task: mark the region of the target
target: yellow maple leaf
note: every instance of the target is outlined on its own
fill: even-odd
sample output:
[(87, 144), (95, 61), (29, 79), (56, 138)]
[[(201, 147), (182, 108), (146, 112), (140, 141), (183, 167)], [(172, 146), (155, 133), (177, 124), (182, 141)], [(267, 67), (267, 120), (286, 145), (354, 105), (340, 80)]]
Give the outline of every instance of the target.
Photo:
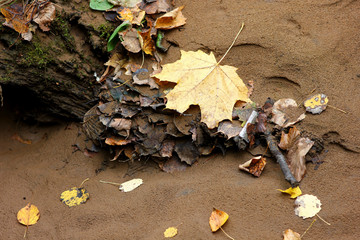
[(176, 110), (181, 113), (187, 110), (190, 105), (199, 105), (201, 110), (201, 121), (207, 124), (210, 129), (217, 127), (219, 122), (225, 119), (232, 119), (232, 111), (235, 103), (239, 100), (249, 102), (248, 93), (248, 89), (236, 72), (237, 68), (225, 65), (220, 67), (221, 59), (218, 63), (213, 53), (207, 54), (199, 50), (197, 52), (189, 51), (188, 52), (181, 50), (181, 59), (173, 63), (164, 65), (162, 72), (153, 76), (163, 81), (178, 83), (166, 96), (167, 100), (166, 108)]
[(291, 187), (285, 190), (278, 189), (276, 190), (283, 192), (281, 193), (286, 193), (290, 195), (290, 198), (296, 198), (302, 194), (302, 192), (299, 186), (298, 186), (294, 188)]

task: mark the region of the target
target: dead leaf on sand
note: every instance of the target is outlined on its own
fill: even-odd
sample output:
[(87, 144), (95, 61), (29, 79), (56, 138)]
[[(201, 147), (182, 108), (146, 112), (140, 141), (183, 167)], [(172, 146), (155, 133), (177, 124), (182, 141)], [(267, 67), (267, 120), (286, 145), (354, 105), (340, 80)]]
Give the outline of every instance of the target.
[(225, 224), (229, 217), (229, 215), (225, 212), (222, 211), (215, 208), (213, 208), (213, 210), (209, 219), (209, 222), (211, 229), (212, 232), (216, 232), (221, 226)]
[(296, 180), (299, 182), (302, 180), (306, 172), (306, 164), (305, 156), (311, 148), (313, 146), (314, 142), (307, 138), (299, 138), (301, 139), (297, 140), (294, 144), (289, 150), (286, 156), (286, 159), (290, 169)]
[(186, 163), (182, 162), (181, 161), (176, 155), (174, 155), (164, 163), (159, 164), (159, 166), (163, 171), (168, 173), (172, 173), (176, 171), (185, 171), (188, 166)]
[(163, 157), (172, 157), (172, 153), (174, 149), (175, 143), (175, 141), (170, 139), (166, 140), (164, 140), (161, 147), (160, 152), (160, 156)]
[(246, 171), (257, 177), (259, 177), (261, 174), (266, 164), (266, 158), (262, 157), (263, 156), (259, 156), (251, 159), (243, 164), (240, 164), (239, 167), (240, 170)]
[(186, 19), (183, 15), (181, 11), (184, 7), (185, 6), (181, 6), (159, 17), (155, 22), (155, 28), (160, 29), (165, 29), (163, 30), (172, 29), (183, 25), (186, 23)]
[(207, 54), (201, 51), (194, 52), (190, 51), (188, 52), (181, 50), (181, 59), (173, 63), (164, 65), (161, 73), (154, 76), (162, 81), (174, 82), (178, 84), (166, 96), (167, 102), (165, 107), (176, 110), (181, 113), (185, 112), (191, 104), (200, 106), (201, 112), (201, 121), (207, 124), (210, 129), (217, 127), (219, 122), (226, 119), (232, 119), (232, 113), (234, 105), (238, 100), (249, 102), (248, 94), (248, 90), (236, 72), (237, 68), (230, 66), (220, 66), (217, 62), (213, 53)]
[(272, 110), (273, 117), (272, 117), (271, 121), (283, 128), (289, 127), (290, 126), (304, 119), (305, 118), (305, 114), (303, 110), (299, 108), (295, 100), (287, 98), (288, 99), (281, 99), (275, 102), (273, 107)]
[(300, 131), (297, 130), (295, 126), (294, 125), (291, 129), (290, 127), (288, 134), (285, 134), (284, 131), (282, 132), (281, 137), (280, 143), (278, 145), (281, 149), (286, 150), (287, 150), (292, 147), (297, 140), (300, 135)]
[(121, 146), (126, 145), (132, 142), (130, 141), (132, 140), (123, 139), (125, 138), (113, 137), (109, 137), (105, 139), (105, 143), (108, 145), (115, 146)]
[(300, 234), (290, 229), (286, 229), (283, 233), (283, 240), (301, 240)]
[(193, 142), (184, 140), (186, 141), (180, 141), (176, 143), (175, 147), (175, 151), (178, 155), (182, 162), (185, 162), (190, 165), (197, 161), (200, 156), (200, 154), (197, 148)]

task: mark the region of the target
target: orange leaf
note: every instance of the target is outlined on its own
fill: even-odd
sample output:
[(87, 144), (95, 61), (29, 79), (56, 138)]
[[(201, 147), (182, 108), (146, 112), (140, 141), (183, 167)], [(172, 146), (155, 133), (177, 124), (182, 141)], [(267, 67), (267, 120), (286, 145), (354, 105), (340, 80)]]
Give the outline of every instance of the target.
[(215, 208), (214, 207), (210, 217), (209, 222), (212, 232), (216, 232), (221, 226), (225, 224), (225, 223), (229, 217), (229, 215), (225, 212), (222, 211)]
[(127, 20), (131, 22), (133, 21), (134, 17), (132, 12), (129, 8), (123, 7), (119, 7), (117, 12), (118, 14), (117, 18), (122, 21), (126, 21)]
[(255, 157), (248, 161), (243, 164), (240, 164), (238, 169), (246, 171), (257, 177), (259, 177), (261, 174), (266, 164), (266, 158), (259, 156), (260, 157)]
[(140, 43), (142, 49), (146, 54), (153, 55), (153, 53), (155, 49), (155, 45), (153, 40), (151, 37), (151, 29), (149, 29), (143, 32), (141, 31), (138, 31), (139, 35), (139, 39)]
[(27, 20), (25, 18), (23, 14), (23, 8), (21, 4), (13, 4), (10, 6), (5, 8), (1, 8), (1, 12), (5, 17), (6, 21), (5, 25), (11, 28), (12, 28), (19, 33), (24, 33), (28, 32), (29, 28), (29, 24)]
[(278, 145), (281, 149), (286, 150), (290, 149), (294, 144), (300, 135), (300, 131), (297, 130), (295, 126), (291, 128), (290, 129), (287, 135), (283, 131), (282, 133), (280, 142)]
[(21, 143), (26, 144), (32, 144), (32, 142), (33, 141), (24, 139), (17, 134), (15, 134), (12, 136), (12, 140), (13, 139)]
[(155, 22), (155, 28), (160, 29), (170, 29), (178, 27), (183, 25), (186, 23), (186, 19), (183, 15), (181, 11), (184, 7), (185, 6), (181, 6), (169, 12), (158, 18), (157, 19)]
[(126, 144), (131, 143), (131, 140), (122, 139), (109, 137), (110, 138), (106, 138), (105, 142), (106, 144), (114, 146), (115, 145), (121, 146), (122, 145), (128, 145)]

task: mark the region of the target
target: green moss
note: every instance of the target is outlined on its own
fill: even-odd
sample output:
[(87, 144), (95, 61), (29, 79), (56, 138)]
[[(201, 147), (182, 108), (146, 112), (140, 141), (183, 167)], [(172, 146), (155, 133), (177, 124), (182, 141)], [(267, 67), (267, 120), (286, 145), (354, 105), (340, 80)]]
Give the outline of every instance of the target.
[(56, 18), (52, 21), (51, 25), (51, 29), (62, 39), (66, 48), (67, 49), (72, 52), (74, 52), (75, 51), (74, 38), (71, 34), (70, 31), (70, 26), (69, 24), (64, 17), (63, 14), (57, 14)]
[(24, 46), (24, 54), (20, 62), (24, 65), (28, 67), (44, 68), (50, 63), (54, 61), (54, 60), (50, 53), (50, 47), (41, 45), (39, 40), (35, 38), (34, 38), (32, 42)]
[(98, 33), (100, 38), (105, 39), (105, 40), (109, 39), (109, 38), (114, 30), (113, 26), (112, 26), (108, 24), (102, 24), (98, 26), (96, 30)]

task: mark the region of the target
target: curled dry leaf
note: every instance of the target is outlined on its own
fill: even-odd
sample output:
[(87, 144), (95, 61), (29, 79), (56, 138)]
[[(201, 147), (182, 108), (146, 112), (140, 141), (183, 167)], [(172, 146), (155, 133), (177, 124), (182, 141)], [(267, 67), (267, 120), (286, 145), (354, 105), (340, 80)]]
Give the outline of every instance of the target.
[(303, 218), (304, 219), (312, 217), (316, 215), (321, 209), (321, 205), (322, 205), (320, 201), (317, 197), (313, 195), (305, 194), (306, 195), (299, 196), (295, 201), (295, 206), (296, 204), (295, 210), (295, 214), (298, 216)]
[(39, 13), (33, 20), (38, 24), (41, 30), (45, 31), (49, 31), (50, 29), (49, 27), (51, 22), (53, 21), (56, 15), (56, 11), (55, 6), (53, 3), (49, 2)]
[(324, 94), (317, 94), (315, 95), (310, 97), (304, 102), (304, 106), (306, 109), (306, 111), (310, 112), (313, 114), (319, 114), (325, 110), (329, 101), (327, 96)]
[(240, 164), (239, 167), (240, 170), (246, 171), (257, 177), (259, 177), (261, 174), (266, 164), (266, 158), (262, 157), (263, 156), (259, 156), (251, 159), (243, 164)]
[(209, 222), (211, 229), (212, 232), (216, 232), (222, 225), (224, 225), (227, 220), (228, 220), (229, 216), (227, 213), (222, 211), (215, 208), (213, 208), (213, 210), (209, 219)]
[(306, 163), (305, 156), (311, 148), (313, 146), (314, 142), (307, 138), (299, 138), (289, 150), (286, 156), (287, 164), (288, 164), (291, 171), (297, 181), (300, 182), (304, 176), (306, 172)]
[(186, 19), (183, 15), (181, 11), (184, 7), (185, 6), (181, 6), (165, 14), (158, 18), (157, 19), (155, 22), (155, 28), (160, 29), (164, 29), (164, 30), (168, 29), (172, 29), (183, 25), (186, 23)]
[(154, 41), (151, 37), (151, 29), (147, 29), (149, 30), (142, 31), (138, 31), (140, 44), (141, 48), (146, 54), (153, 55), (153, 53), (155, 50), (155, 45)]
[(290, 127), (288, 134), (285, 134), (283, 130), (281, 137), (280, 142), (278, 145), (281, 149), (286, 150), (288, 150), (293, 146), (300, 135), (300, 130), (299, 132), (295, 126), (294, 125), (291, 129)]
[(278, 189), (276, 190), (283, 192), (281, 193), (286, 193), (290, 195), (290, 198), (296, 198), (302, 194), (302, 192), (299, 186), (298, 186), (294, 188), (291, 187), (285, 190)]
[(284, 236), (283, 240), (301, 240), (300, 234), (290, 229), (286, 229), (283, 233), (283, 238)]
[(119, 131), (124, 130), (129, 131), (131, 127), (131, 120), (122, 118), (114, 118), (110, 121), (109, 126)]
[(132, 142), (130, 141), (132, 140), (129, 140), (117, 137), (109, 137), (105, 139), (105, 143), (108, 145), (115, 146), (121, 146), (126, 145)]
[(288, 99), (281, 99), (275, 102), (272, 111), (273, 116), (271, 120), (273, 122), (281, 127), (285, 128), (290, 126), (304, 119), (305, 118), (305, 114), (302, 109), (298, 108), (296, 101), (292, 99), (286, 98)]
[[(207, 54), (201, 51), (193, 52), (192, 51), (186, 52), (181, 49), (181, 59), (173, 63), (164, 65), (161, 73), (154, 76), (162, 81), (174, 82), (178, 84), (166, 95), (167, 101), (166, 106), (167, 108), (176, 110), (181, 113), (185, 112), (191, 104), (200, 106), (201, 112), (201, 121), (207, 124), (208, 128), (212, 129), (217, 127), (218, 123), (226, 119), (232, 119), (232, 111), (235, 103), (239, 100), (249, 102), (250, 100), (247, 95), (248, 89), (237, 74), (235, 67), (229, 66), (222, 66), (218, 64), (213, 53)], [(218, 91), (214, 86), (223, 86), (222, 91)]]

